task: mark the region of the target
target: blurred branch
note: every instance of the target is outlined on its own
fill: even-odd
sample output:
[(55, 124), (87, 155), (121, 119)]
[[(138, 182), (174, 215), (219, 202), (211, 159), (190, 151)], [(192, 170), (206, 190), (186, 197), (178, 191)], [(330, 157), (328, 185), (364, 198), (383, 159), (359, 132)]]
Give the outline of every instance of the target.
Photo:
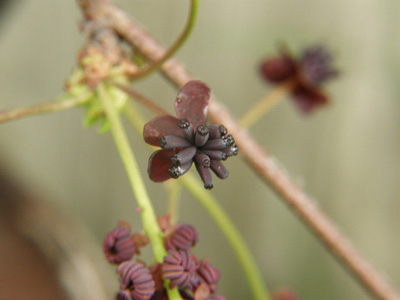
[(84, 94), (80, 96), (64, 100), (58, 100), (51, 102), (30, 106), (28, 107), (5, 111), (0, 111), (0, 123), (15, 120), (20, 118), (48, 112), (54, 112), (67, 109), (83, 104), (88, 101), (92, 94), (90, 93), (88, 94)]
[[(240, 152), (254, 170), (266, 184), (270, 185), (317, 235), (340, 262), (347, 266), (363, 285), (369, 291), (378, 299), (387, 300), (400, 299), (399, 295), (366, 259), (362, 257), (347, 238), (342, 235), (334, 224), (317, 206), (312, 199), (295, 184), (273, 158), (268, 155), (250, 134), (237, 123), (228, 111), (216, 98), (212, 96), (209, 113), (210, 117), (214, 123), (223, 124), (227, 127), (235, 138), (236, 144), (240, 147)], [(152, 61), (157, 61), (165, 55), (165, 50), (149, 33), (145, 31), (137, 24), (123, 11), (115, 6), (108, 0), (81, 0), (80, 3), (84, 11), (85, 16), (94, 19), (108, 19), (110, 27), (117, 31), (123, 38), (137, 48)], [(162, 70), (168, 79), (180, 88), (193, 78), (177, 60), (169, 60), (163, 65)]]

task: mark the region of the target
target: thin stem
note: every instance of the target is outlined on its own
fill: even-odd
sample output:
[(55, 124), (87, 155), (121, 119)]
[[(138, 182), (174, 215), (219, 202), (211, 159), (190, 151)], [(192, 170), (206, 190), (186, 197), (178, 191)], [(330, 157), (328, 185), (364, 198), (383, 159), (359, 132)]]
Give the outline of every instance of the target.
[[(240, 127), (226, 108), (222, 106), (216, 98), (212, 96), (209, 114), (214, 123), (225, 125), (233, 135), (242, 155), (253, 169), (267, 185), (273, 188), (281, 197), (298, 215), (304, 222), (328, 248), (335, 257), (348, 268), (364, 287), (368, 291), (378, 299), (385, 300), (400, 300), (399, 294), (389, 283), (354, 247), (351, 243), (338, 229), (328, 216), (323, 213), (310, 197), (291, 180), (284, 169), (277, 164), (273, 158), (269, 156), (247, 131)], [(156, 60), (164, 54), (165, 50), (149, 33), (145, 31), (122, 11), (108, 1), (106, 5), (100, 5), (97, 17), (101, 18), (103, 15), (107, 15), (114, 29), (129, 42), (136, 47), (151, 60)], [(180, 87), (193, 78), (177, 60), (171, 60), (162, 66), (162, 70), (168, 79)]]
[(168, 191), (168, 203), (167, 212), (170, 217), (170, 223), (172, 224), (176, 224), (176, 223), (179, 218), (179, 205), (181, 197), (181, 194), (182, 190), (180, 182), (176, 180), (166, 182)]
[(187, 174), (179, 179), (182, 183), (182, 184), (200, 203), (207, 211), (217, 224), (230, 244), (236, 255), (244, 271), (254, 299), (267, 300), (271, 299), (269, 292), (264, 283), (262, 275), (253, 257), (244, 240), (228, 216), (212, 194), (208, 191), (204, 189), (202, 184), (193, 177), (192, 174)]
[(243, 127), (248, 128), (258, 121), (261, 117), (267, 113), (276, 105), (288, 95), (294, 87), (295, 83), (294, 81), (287, 81), (277, 86), (269, 93), (263, 98), (255, 104), (239, 119), (238, 123)]
[[(195, 180), (192, 174), (187, 174), (179, 179), (182, 184), (195, 198), (203, 206), (219, 227), (221, 231), (227, 239), (235, 253), (249, 283), (254, 299), (261, 300), (269, 300), (270, 298), (268, 290), (265, 285), (260, 271), (251, 253), (242, 237), (229, 217), (215, 199), (210, 192), (205, 190), (203, 186), (199, 181)], [(132, 103), (128, 103), (125, 112), (128, 119), (139, 133), (141, 132), (144, 125), (144, 121), (143, 118), (132, 105)]]
[(157, 115), (167, 115), (170, 113), (156, 103), (142, 94), (125, 85), (120, 84), (116, 83), (113, 83), (114, 85), (128, 94), (131, 98), (132, 99), (140, 103), (154, 114)]
[(153, 63), (142, 69), (138, 73), (131, 76), (131, 80), (136, 80), (144, 77), (148, 75), (159, 68), (170, 58), (171, 58), (184, 43), (190, 35), (194, 27), (197, 17), (198, 8), (199, 4), (199, 0), (191, 0), (191, 5), (189, 15), (185, 27), (183, 31), (173, 45), (165, 52), (164, 56)]
[(71, 108), (85, 103), (92, 97), (92, 93), (82, 94), (82, 95), (64, 100), (58, 100), (50, 102), (17, 109), (6, 111), (0, 111), (0, 123), (15, 120), (20, 118), (34, 115), (43, 113), (54, 112)]
[[(110, 122), (112, 134), (126, 171), (134, 194), (138, 205), (141, 211), (142, 221), (144, 230), (149, 239), (152, 246), (155, 261), (158, 263), (162, 263), (164, 257), (167, 253), (163, 245), (163, 235), (158, 225), (155, 213), (151, 202), (143, 181), (140, 171), (118, 114), (112, 102), (104, 84), (99, 84), (98, 89), (99, 95), (109, 122)], [(181, 299), (177, 288), (170, 290), (167, 287), (167, 292), (171, 299)]]

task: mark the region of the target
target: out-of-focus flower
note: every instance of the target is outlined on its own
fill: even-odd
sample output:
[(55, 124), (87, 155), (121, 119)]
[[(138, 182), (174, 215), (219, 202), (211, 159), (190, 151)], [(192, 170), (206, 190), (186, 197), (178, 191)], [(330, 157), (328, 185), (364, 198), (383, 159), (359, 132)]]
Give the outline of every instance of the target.
[(308, 48), (297, 58), (293, 57), (287, 50), (281, 49), (279, 55), (268, 59), (263, 62), (260, 69), (262, 75), (268, 82), (275, 83), (281, 83), (288, 81), (292, 81), (291, 92), (294, 101), (300, 110), (305, 113), (311, 112), (317, 107), (327, 104), (329, 100), (328, 96), (322, 91), (321, 86), (326, 80), (336, 77), (339, 71), (332, 67), (332, 54), (324, 47), (319, 45)]
[(178, 118), (169, 115), (159, 116), (147, 123), (144, 127), (144, 140), (148, 143), (155, 146), (159, 146), (164, 149), (154, 152), (149, 160), (148, 171), (150, 179), (156, 182), (161, 182), (171, 178), (178, 178), (187, 172), (194, 162), (197, 170), (203, 182), (206, 189), (211, 189), (213, 185), (210, 169), (220, 178), (224, 179), (228, 176), (228, 172), (221, 162), (229, 157), (238, 154), (238, 149), (231, 135), (227, 135), (227, 129), (222, 125), (206, 125), (210, 94), (210, 90), (207, 85), (200, 81), (190, 81), (180, 90), (175, 102), (175, 110)]
[(121, 221), (117, 227), (113, 230), (111, 232), (107, 233), (103, 242), (103, 248), (105, 256), (108, 261), (113, 264), (118, 264), (124, 261), (131, 259), (134, 254), (136, 249), (133, 241), (131, 237), (131, 233), (130, 226), (126, 223)]
[(117, 295), (118, 299), (127, 300), (129, 295), (133, 300), (147, 300), (151, 298), (154, 293), (155, 289), (155, 284), (149, 270), (141, 264), (136, 262), (124, 262), (118, 267), (117, 271), (121, 285), (120, 286), (121, 291)]
[(172, 233), (165, 237), (165, 241), (166, 249), (168, 250), (172, 249), (183, 250), (187, 251), (194, 247), (198, 240), (198, 235), (196, 230), (193, 226), (184, 224), (180, 224), (174, 229)]

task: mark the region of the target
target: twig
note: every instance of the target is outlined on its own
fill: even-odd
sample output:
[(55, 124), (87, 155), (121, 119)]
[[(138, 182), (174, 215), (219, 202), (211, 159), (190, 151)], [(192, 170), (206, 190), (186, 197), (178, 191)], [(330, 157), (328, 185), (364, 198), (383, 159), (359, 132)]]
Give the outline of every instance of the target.
[(169, 115), (170, 113), (160, 106), (147, 97), (133, 89), (124, 85), (116, 83), (113, 83), (114, 85), (125, 92), (129, 95), (132, 96), (130, 97), (144, 106), (156, 115)]
[(89, 100), (92, 94), (85, 94), (80, 96), (65, 100), (61, 100), (45, 103), (17, 109), (6, 111), (0, 111), (0, 123), (15, 120), (20, 118), (48, 112), (53, 112), (68, 109), (82, 104)]
[[(400, 300), (400, 296), (366, 259), (361, 256), (346, 237), (342, 235), (333, 223), (300, 188), (296, 186), (286, 173), (262, 148), (233, 118), (227, 110), (213, 96), (210, 102), (209, 114), (214, 123), (226, 125), (234, 137), (241, 153), (250, 165), (265, 182), (270, 185), (301, 218), (317, 235), (328, 247), (332, 254), (348, 267), (365, 288), (378, 299), (387, 300)], [(164, 55), (165, 51), (161, 45), (123, 12), (107, 0), (85, 0), (92, 18), (108, 18), (112, 27), (129, 42), (136, 47), (151, 60), (156, 61)], [(162, 70), (167, 77), (178, 86), (182, 87), (186, 82), (194, 79), (177, 60), (169, 60), (163, 65)]]

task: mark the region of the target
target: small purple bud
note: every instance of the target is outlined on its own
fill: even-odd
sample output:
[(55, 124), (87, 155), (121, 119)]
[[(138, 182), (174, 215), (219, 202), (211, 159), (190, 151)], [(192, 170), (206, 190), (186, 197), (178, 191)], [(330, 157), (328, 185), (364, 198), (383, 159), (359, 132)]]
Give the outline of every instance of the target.
[(184, 250), (188, 251), (189, 250), (196, 244), (198, 240), (198, 236), (197, 232), (193, 226), (189, 225), (182, 224), (177, 226), (171, 235), (168, 236), (166, 240), (166, 244), (167, 250), (175, 248), (178, 250)]
[(103, 242), (103, 248), (105, 256), (108, 261), (113, 264), (118, 264), (124, 261), (131, 259), (135, 252), (135, 247), (133, 241), (131, 237), (131, 232), (128, 224), (124, 226), (125, 223), (120, 222), (120, 224), (115, 229), (108, 233), (107, 233)]
[(179, 251), (171, 250), (168, 256), (164, 257), (164, 262), (162, 266), (162, 271), (163, 277), (170, 280), (171, 287), (177, 286), (178, 288), (182, 289), (191, 288), (191, 283), (192, 277), (195, 276), (195, 272), (196, 266), (195, 262), (192, 257), (188, 252), (184, 251)]
[(121, 284), (120, 289), (121, 287), (122, 292), (130, 292), (131, 297), (136, 300), (149, 300), (154, 293), (155, 289), (155, 285), (152, 277), (149, 270), (139, 263), (135, 262), (124, 262), (118, 267), (117, 272), (120, 276), (119, 280)]
[(220, 278), (220, 274), (218, 270), (211, 265), (211, 264), (207, 263), (203, 260), (204, 261), (201, 261), (199, 266), (197, 270), (197, 274), (199, 275), (200, 281), (205, 283), (207, 284), (209, 288), (211, 293), (215, 293), (217, 289), (217, 285)]

